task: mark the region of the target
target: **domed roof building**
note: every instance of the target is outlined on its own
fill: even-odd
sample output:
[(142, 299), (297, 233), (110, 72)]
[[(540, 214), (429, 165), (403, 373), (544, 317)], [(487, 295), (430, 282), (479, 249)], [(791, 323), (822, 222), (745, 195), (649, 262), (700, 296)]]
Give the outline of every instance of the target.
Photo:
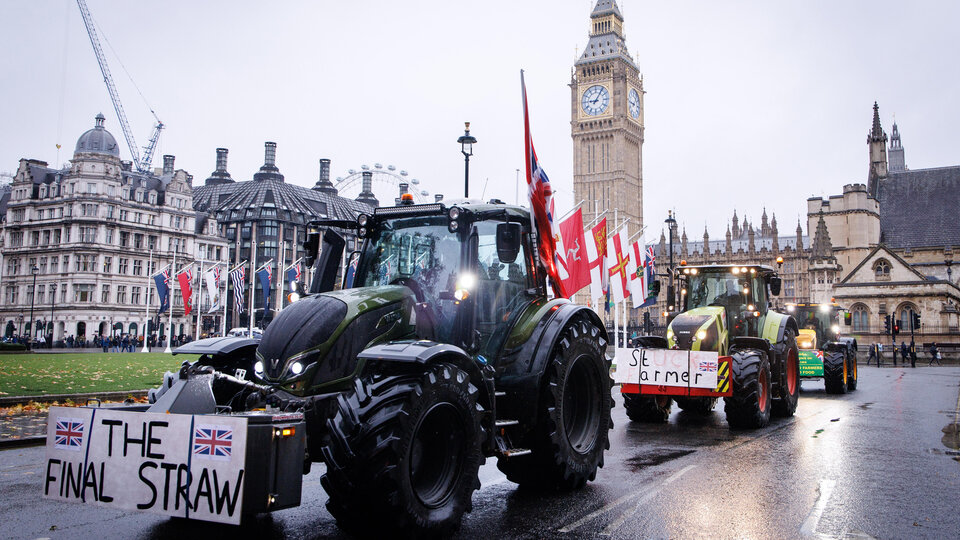
[(75, 154), (84, 153), (97, 153), (115, 156), (119, 158), (119, 147), (116, 140), (110, 132), (105, 129), (104, 124), (105, 118), (102, 113), (98, 113), (95, 119), (95, 127), (87, 131), (81, 135), (77, 142), (75, 150)]

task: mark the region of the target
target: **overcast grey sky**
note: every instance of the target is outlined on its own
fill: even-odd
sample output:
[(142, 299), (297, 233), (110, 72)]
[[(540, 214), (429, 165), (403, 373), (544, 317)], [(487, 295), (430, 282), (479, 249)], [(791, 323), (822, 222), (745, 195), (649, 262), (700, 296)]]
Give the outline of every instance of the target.
[[(586, 44), (592, 0), (534, 1), (217, 2), (88, 0), (137, 142), (146, 145), (153, 119), (120, 61), (167, 126), (158, 155), (169, 152), (200, 184), (215, 167), (215, 147), (230, 148), (229, 170), (235, 179), (249, 179), (263, 162), (263, 141), (278, 142), (277, 163), (289, 183), (314, 185), (321, 156), (332, 159), (333, 177), (378, 162), (407, 170), (431, 191), (460, 196), (464, 163), (456, 140), (468, 119), (478, 142), (471, 162), (472, 194), (479, 195), (487, 178), (486, 196), (513, 201), (515, 172), (523, 163), (519, 69), (526, 69), (533, 138), (542, 163), (554, 184), (561, 212), (571, 206), (570, 76), (576, 50)], [(626, 42), (645, 80), (644, 211), (651, 241), (672, 207), (692, 238), (699, 239), (706, 223), (714, 239), (723, 234), (732, 209), (758, 222), (762, 207), (777, 215), (782, 233), (792, 233), (807, 197), (839, 193), (844, 183), (865, 182), (868, 164), (866, 140), (875, 99), (889, 135), (894, 114), (902, 134), (907, 164), (911, 169), (958, 164), (960, 104), (957, 31), (960, 3), (945, 1), (618, 1), (625, 18)], [(57, 162), (56, 144), (61, 142), (60, 163), (70, 158), (77, 138), (102, 111), (125, 159), (130, 157), (74, 0), (0, 3), (0, 68), (4, 78), (0, 90), (0, 171), (14, 171), (21, 156)]]

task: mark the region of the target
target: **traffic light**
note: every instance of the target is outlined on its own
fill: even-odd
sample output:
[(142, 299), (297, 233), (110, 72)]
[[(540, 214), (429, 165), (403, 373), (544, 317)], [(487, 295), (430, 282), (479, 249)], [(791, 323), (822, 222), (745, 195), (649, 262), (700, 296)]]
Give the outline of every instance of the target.
[(900, 332), (900, 321), (896, 320), (894, 320), (893, 325), (893, 330), (892, 334), (895, 338)]
[(884, 324), (885, 328), (884, 333), (886, 334), (890, 334), (891, 332), (891, 318), (890, 314), (885, 316)]
[(921, 318), (919, 313), (913, 312), (912, 315), (913, 330), (920, 330)]

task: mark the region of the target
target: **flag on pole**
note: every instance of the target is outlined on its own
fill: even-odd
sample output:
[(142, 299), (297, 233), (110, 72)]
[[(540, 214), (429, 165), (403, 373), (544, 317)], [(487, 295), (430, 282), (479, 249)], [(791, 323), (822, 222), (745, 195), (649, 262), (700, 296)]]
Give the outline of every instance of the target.
[(286, 270), (286, 280), (289, 286), (290, 292), (296, 292), (296, 285), (299, 281), (301, 276), (301, 269), (299, 260)]
[(608, 239), (607, 246), (608, 260), (607, 265), (609, 270), (610, 286), (614, 302), (622, 302), (630, 293), (628, 286), (629, 280), (629, 268), (631, 256), (629, 250), (628, 240), (626, 234), (626, 227), (622, 227), (619, 231), (611, 235)]
[(645, 265), (646, 247), (642, 234), (639, 239), (632, 244), (631, 248), (632, 260), (629, 286), (630, 288), (630, 294), (634, 308), (638, 308), (646, 301), (648, 290), (646, 271)]
[(348, 266), (345, 281), (347, 289), (352, 288), (358, 264), (359, 257), (352, 257), (349, 265)]
[(647, 296), (645, 302), (638, 307), (647, 307), (656, 304), (656, 296), (652, 294), (651, 288), (655, 279), (655, 261), (656, 259), (653, 246), (647, 246), (644, 263), (644, 270), (646, 274), (646, 286)]
[(236, 311), (238, 314), (244, 312), (245, 271), (245, 263), (244, 263), (231, 272), (229, 277), (234, 287), (234, 295)]
[(264, 305), (263, 314), (261, 319), (266, 318), (270, 311), (270, 305), (269, 301), (272, 277), (272, 272), (268, 262), (261, 270), (256, 273), (260, 281), (264, 299)]
[(588, 264), (590, 271), (590, 295), (592, 301), (606, 296), (608, 282), (606, 268), (607, 227), (606, 218), (602, 218), (591, 230), (591, 240), (586, 242)]
[(208, 294), (211, 300), (211, 307), (207, 313), (212, 313), (218, 311), (220, 308), (220, 289), (218, 283), (219, 267), (215, 267), (207, 272), (204, 277)]
[(565, 291), (571, 296), (590, 284), (590, 267), (587, 255), (582, 215), (582, 210), (578, 207), (572, 214), (559, 225), (562, 242), (562, 252), (558, 257), (561, 264), (565, 269), (567, 275), (563, 283)]
[(192, 268), (193, 264), (191, 263), (186, 269), (177, 274), (177, 277), (182, 295), (184, 304), (184, 316), (188, 316), (191, 312), (192, 288), (192, 283), (193, 279)]
[(160, 307), (157, 313), (158, 315), (164, 313), (169, 307), (169, 268), (166, 268), (159, 273), (153, 276), (157, 290), (160, 304)]
[(539, 241), (539, 255), (553, 286), (554, 294), (558, 297), (567, 297), (560, 274), (556, 250), (556, 241), (560, 235), (553, 218), (554, 214), (554, 205), (552, 189), (548, 177), (540, 165), (531, 138), (524, 77), (521, 69), (522, 100), (523, 106), (526, 176), (528, 184), (528, 195)]

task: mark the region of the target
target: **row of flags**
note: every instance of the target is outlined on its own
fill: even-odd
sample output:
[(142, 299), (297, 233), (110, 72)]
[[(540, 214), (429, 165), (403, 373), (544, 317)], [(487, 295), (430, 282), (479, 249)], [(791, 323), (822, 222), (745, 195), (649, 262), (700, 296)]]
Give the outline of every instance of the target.
[(646, 307), (655, 303), (655, 297), (650, 295), (650, 288), (655, 276), (653, 249), (645, 246), (643, 235), (630, 245), (625, 226), (608, 235), (607, 219), (603, 218), (590, 229), (591, 241), (586, 241), (581, 209), (578, 208), (559, 224), (555, 220), (555, 207), (550, 182), (537, 157), (531, 137), (524, 75), (521, 69), (521, 82), (524, 123), (524, 135), (526, 174), (530, 206), (539, 239), (539, 256), (546, 269), (556, 296), (569, 298), (589, 285), (591, 302), (602, 298), (608, 310), (612, 302), (621, 302), (630, 297), (634, 307)]
[[(197, 286), (206, 286), (208, 295), (212, 300), (208, 314), (222, 309), (221, 298), (221, 267), (217, 265), (204, 272), (202, 280), (198, 281)], [(191, 263), (175, 275), (184, 299), (184, 316), (190, 315), (192, 309), (194, 279), (193, 268), (196, 263)], [(246, 273), (246, 262), (229, 272), (229, 277), (234, 289), (234, 300), (237, 313), (243, 313), (245, 309)], [(158, 315), (164, 313), (170, 306), (170, 264), (153, 276), (160, 304)], [(265, 314), (270, 312), (269, 302), (273, 275), (269, 260), (255, 273), (260, 283), (263, 293)], [(286, 270), (286, 276), (291, 292), (295, 292), (296, 284), (301, 280), (302, 272), (300, 259)]]

